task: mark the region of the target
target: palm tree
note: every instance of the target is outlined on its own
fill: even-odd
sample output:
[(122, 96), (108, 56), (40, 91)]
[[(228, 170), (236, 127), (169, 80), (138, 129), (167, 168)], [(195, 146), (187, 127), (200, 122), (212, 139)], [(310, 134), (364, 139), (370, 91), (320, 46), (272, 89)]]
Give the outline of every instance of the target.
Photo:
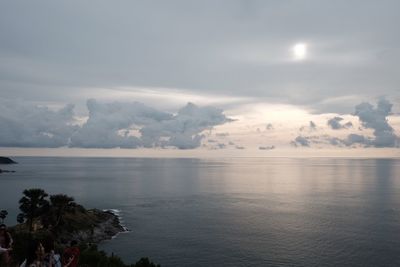
[(6, 210), (2, 210), (1, 209), (0, 214), (1, 223), (4, 223), (5, 218), (7, 217), (8, 213)]
[(54, 216), (55, 221), (53, 227), (56, 228), (63, 223), (63, 217), (65, 213), (70, 212), (74, 210), (73, 208), (76, 207), (76, 204), (73, 197), (70, 197), (64, 194), (58, 194), (56, 195), (51, 195), (50, 198), (52, 212)]
[(27, 189), (23, 191), (23, 196), (19, 201), (21, 213), (27, 221), (29, 232), (32, 232), (33, 228), (33, 220), (41, 215), (45, 212), (49, 205), (49, 201), (45, 198), (49, 195), (42, 189), (38, 189)]

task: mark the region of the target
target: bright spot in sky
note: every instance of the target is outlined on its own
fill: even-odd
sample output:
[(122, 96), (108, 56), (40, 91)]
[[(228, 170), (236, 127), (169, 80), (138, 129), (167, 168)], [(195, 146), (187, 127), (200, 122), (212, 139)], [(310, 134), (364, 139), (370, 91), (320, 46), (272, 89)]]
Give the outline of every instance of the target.
[(304, 60), (306, 58), (307, 54), (307, 45), (304, 43), (298, 43), (294, 45), (292, 49), (293, 56), (295, 60)]

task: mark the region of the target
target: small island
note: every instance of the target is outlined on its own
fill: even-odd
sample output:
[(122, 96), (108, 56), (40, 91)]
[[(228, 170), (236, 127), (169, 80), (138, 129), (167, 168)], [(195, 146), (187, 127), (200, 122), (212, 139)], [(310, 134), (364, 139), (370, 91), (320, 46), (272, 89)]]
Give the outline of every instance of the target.
[(10, 158), (8, 157), (4, 157), (0, 156), (0, 164), (14, 164), (18, 163), (16, 162)]
[[(18, 162), (16, 162), (10, 158), (6, 157), (0, 157), (0, 164), (8, 165), (11, 164), (15, 164)], [(13, 173), (16, 171), (4, 170), (0, 168), (0, 174), (3, 173)]]
[[(14, 241), (10, 253), (13, 264), (20, 264), (26, 259), (33, 244), (51, 244), (52, 249), (61, 255), (65, 248), (73, 241), (78, 243), (81, 253), (79, 259), (79, 266), (99, 266), (122, 267), (160, 267), (146, 258), (142, 258), (134, 264), (125, 264), (118, 256), (114, 255), (109, 256), (105, 252), (98, 250), (97, 245), (101, 241), (109, 239), (122, 232), (127, 231), (121, 224), (118, 216), (111, 211), (95, 209), (87, 209), (75, 202), (73, 198), (64, 194), (49, 195), (42, 189), (35, 188), (23, 190), (23, 195), (19, 202), (19, 207), (21, 212), (17, 217), (18, 224), (8, 228), (9, 233)], [(8, 214), (6, 210), (0, 211), (0, 221), (4, 221)]]

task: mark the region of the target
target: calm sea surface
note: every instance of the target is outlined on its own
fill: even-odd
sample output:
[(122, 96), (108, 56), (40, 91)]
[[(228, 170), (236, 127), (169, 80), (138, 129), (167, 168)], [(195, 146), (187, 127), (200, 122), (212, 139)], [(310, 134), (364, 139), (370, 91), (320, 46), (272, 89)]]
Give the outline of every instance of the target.
[(124, 223), (132, 232), (121, 234), (110, 241), (103, 242), (101, 247), (109, 252), (114, 252), (129, 263), (145, 255), (164, 266), (373, 266), (400, 266), (400, 159), (298, 159), (276, 158), (192, 159), (70, 158), (16, 158), (18, 165), (0, 167), (18, 171), (10, 174), (0, 174), (0, 209), (8, 209), (10, 213), (8, 223), (13, 225), (18, 207), (17, 203), (24, 189), (38, 187), (50, 193), (66, 193), (88, 208), (113, 209), (119, 210)]

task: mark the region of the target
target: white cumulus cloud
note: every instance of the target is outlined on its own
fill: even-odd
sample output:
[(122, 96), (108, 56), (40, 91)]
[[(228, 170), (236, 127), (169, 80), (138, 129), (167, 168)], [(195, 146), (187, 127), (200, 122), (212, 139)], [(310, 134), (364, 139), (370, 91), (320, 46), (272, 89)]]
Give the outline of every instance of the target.
[(194, 104), (189, 103), (174, 114), (155, 109), (138, 102), (122, 102), (100, 103), (93, 99), (87, 100), (88, 118), (81, 126), (75, 125), (74, 106), (70, 105), (55, 111), (45, 107), (41, 107), (26, 103), (6, 100), (1, 100), (0, 111), (0, 146), (7, 147), (68, 147), (91, 148), (127, 148), (150, 147), (175, 147), (181, 149), (189, 149), (199, 147), (204, 136), (202, 131), (230, 121), (223, 113), (223, 111), (214, 107), (199, 107)]

